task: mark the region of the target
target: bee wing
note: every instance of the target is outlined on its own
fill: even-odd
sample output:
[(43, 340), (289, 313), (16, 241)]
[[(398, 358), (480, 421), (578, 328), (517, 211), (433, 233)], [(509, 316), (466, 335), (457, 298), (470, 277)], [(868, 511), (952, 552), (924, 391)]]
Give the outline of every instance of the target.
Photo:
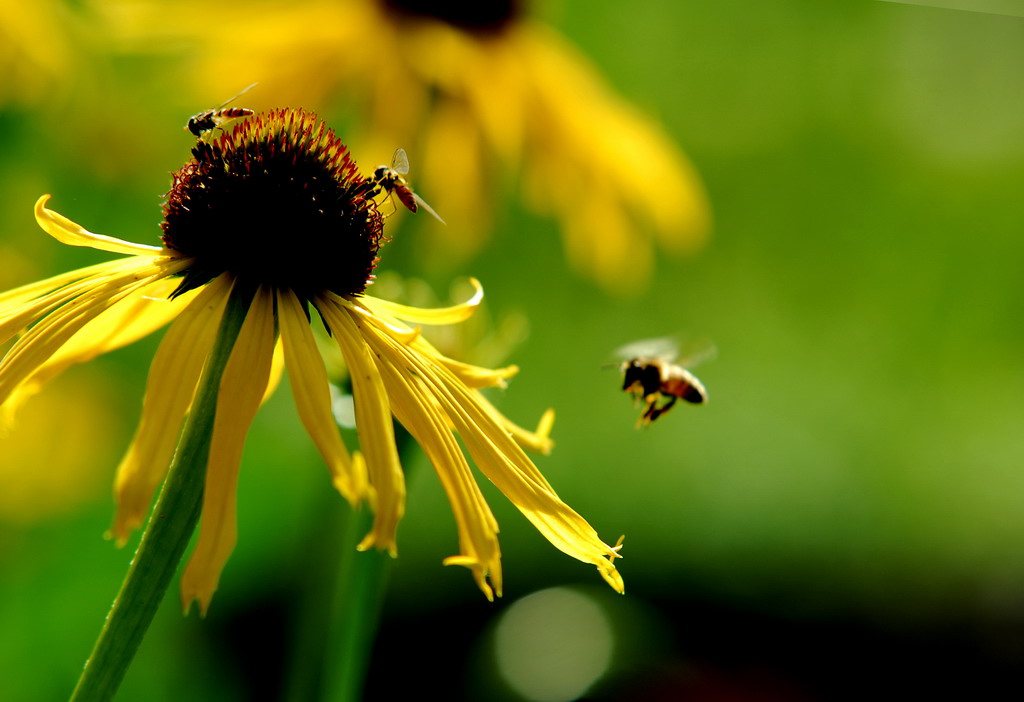
[(636, 358), (654, 359), (669, 362), (674, 361), (678, 355), (678, 342), (672, 337), (661, 337), (663, 338), (645, 339), (632, 342), (621, 347), (615, 351), (615, 356), (621, 360)]
[(701, 338), (686, 343), (680, 346), (679, 351), (679, 355), (676, 362), (679, 365), (690, 368), (694, 367), (705, 361), (713, 359), (717, 356), (717, 347), (709, 340), (705, 338)]
[(398, 148), (394, 153), (391, 165), (391, 169), (396, 173), (403, 176), (409, 173), (410, 167), (407, 154), (403, 148)]
[(446, 223), (419, 195), (412, 191), (412, 196), (418, 206), (422, 208), (430, 214), (442, 224), (446, 226)]

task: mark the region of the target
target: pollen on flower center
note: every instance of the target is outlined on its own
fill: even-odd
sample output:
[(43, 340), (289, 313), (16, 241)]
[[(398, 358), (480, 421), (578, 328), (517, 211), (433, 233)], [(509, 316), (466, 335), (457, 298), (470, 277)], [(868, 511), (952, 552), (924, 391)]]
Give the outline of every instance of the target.
[(195, 288), (226, 272), (255, 283), (290, 289), (305, 299), (328, 290), (343, 296), (362, 293), (371, 277), (382, 240), (382, 219), (374, 201), (376, 181), (360, 176), (344, 144), (315, 114), (295, 109), (277, 109), (242, 120), (210, 143), (199, 142), (192, 151), (194, 158), (173, 175), (173, 185), (164, 204), (163, 241), (166, 246), (194, 260), (176, 294)]

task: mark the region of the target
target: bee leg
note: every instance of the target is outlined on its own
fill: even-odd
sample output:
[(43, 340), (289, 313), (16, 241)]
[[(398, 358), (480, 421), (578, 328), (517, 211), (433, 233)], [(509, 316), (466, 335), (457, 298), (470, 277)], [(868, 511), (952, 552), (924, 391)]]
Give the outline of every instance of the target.
[(660, 413), (657, 409), (657, 395), (650, 395), (645, 398), (646, 404), (645, 409), (640, 418), (640, 424), (647, 424), (654, 421), (658, 417)]
[(673, 395), (668, 402), (661, 407), (659, 411), (659, 415), (667, 413), (670, 408), (677, 402), (678, 398)]
[(675, 396), (670, 396), (667, 402), (666, 402), (660, 407), (656, 407), (653, 401), (652, 402), (647, 413), (649, 416), (649, 421), (653, 422), (658, 418), (669, 411), (674, 404), (676, 403), (677, 399)]
[(382, 218), (386, 220), (391, 217), (397, 213), (397, 206), (394, 201), (395, 199), (392, 191), (386, 190), (385, 202), (388, 202), (391, 206), (391, 211), (386, 214), (381, 213)]

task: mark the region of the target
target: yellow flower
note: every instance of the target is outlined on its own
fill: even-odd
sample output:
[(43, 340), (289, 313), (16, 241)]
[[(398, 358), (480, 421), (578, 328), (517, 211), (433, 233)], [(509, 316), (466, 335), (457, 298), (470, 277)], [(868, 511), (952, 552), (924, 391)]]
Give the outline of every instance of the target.
[(40, 0), (40, 2), (9, 4), (0, 15), (0, 32), (3, 48), (0, 52), (0, 75), (5, 76), (0, 82), (0, 105), (37, 105), (53, 99), (54, 92), (63, 92), (72, 82), (76, 65), (80, 60), (69, 47), (74, 44), (74, 23), (69, 17), (68, 9), (56, 0)]
[(497, 194), (508, 185), (496, 173), (518, 174), (527, 204), (559, 221), (567, 256), (574, 267), (614, 291), (642, 288), (653, 269), (656, 247), (676, 254), (695, 249), (705, 239), (709, 225), (708, 203), (698, 176), (665, 131), (610, 89), (590, 61), (549, 27), (525, 17), (518, 1), (466, 4), (416, 2), (412, 0), (301, 0), (278, 4), (220, 0), (217, 11), (230, 21), (197, 22), (209, 5), (195, 0), (168, 6), (124, 0), (105, 7), (122, 45), (133, 49), (160, 46), (162, 40), (188, 46), (188, 82), (199, 81), (199, 92), (219, 102), (254, 80), (260, 83), (245, 101), (330, 104), (344, 97), (345, 115), (362, 126), (354, 151), (359, 160), (387, 161), (394, 144), (403, 144), (411, 156), (414, 180), (429, 184), (422, 193), (449, 223), (447, 228), (431, 227), (429, 236), (443, 237), (443, 245), (432, 250), (469, 256), (483, 247)]
[[(517, 368), (486, 369), (447, 358), (421, 337), (418, 325), (448, 325), (467, 319), (483, 297), (480, 286), (466, 303), (439, 309), (413, 308), (366, 295), (382, 240), (382, 217), (376, 208), (377, 181), (360, 175), (345, 146), (311, 112), (276, 110), (241, 121), (232, 131), (193, 148), (193, 159), (178, 171), (164, 207), (163, 247), (145, 246), (90, 232), (47, 207), (48, 195), (37, 201), (35, 213), (39, 226), (61, 242), (129, 255), (0, 294), (0, 344), (18, 337), (0, 363), (0, 403), (15, 404), (65, 368), (136, 340), (173, 320), (152, 362), (140, 424), (116, 476), (117, 513), (111, 533), (122, 544), (142, 521), (168, 467), (233, 285), (255, 292), (221, 381), (209, 455), (199, 540), (181, 579), (185, 608), (196, 598), (205, 612), (235, 541), (235, 490), (244, 439), (257, 408), (274, 385), (282, 363), (287, 367), (299, 416), (330, 470), (335, 488), (354, 506), (366, 500), (376, 519), (359, 547), (396, 551), (396, 528), (404, 512), (405, 486), (395, 442), (392, 416), (403, 424), (428, 455), (450, 499), (459, 532), (459, 552), (444, 562), (468, 567), (485, 596), (501, 595), (501, 572), (496, 521), (485, 502), (455, 435), (460, 438), (476, 465), (558, 549), (594, 566), (617, 591), (624, 585), (613, 563), (619, 549), (603, 543), (589, 524), (562, 501), (522, 449), (549, 450), (550, 411), (534, 433), (514, 425), (486, 400), (480, 389), (504, 384)], [(322, 319), (344, 356), (351, 377), (361, 452), (349, 453), (331, 415), (328, 378), (310, 326), (311, 309)]]

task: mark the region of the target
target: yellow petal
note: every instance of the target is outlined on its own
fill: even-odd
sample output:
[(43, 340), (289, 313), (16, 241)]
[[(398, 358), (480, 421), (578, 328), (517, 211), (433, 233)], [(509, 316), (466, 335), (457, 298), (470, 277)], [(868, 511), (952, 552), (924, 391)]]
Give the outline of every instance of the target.
[[(436, 244), (424, 250), (427, 263), (450, 269), (481, 250), (489, 238), (493, 222), (493, 205), (498, 187), (494, 179), (493, 154), (471, 108), (461, 98), (449, 99), (439, 96), (421, 124), (422, 164), (416, 176), (423, 184), (438, 184), (438, 194), (433, 204), (445, 217), (448, 226), (431, 226), (431, 234)], [(451, 173), (459, 173), (458, 187), (439, 188), (451, 183)], [(433, 198), (433, 191), (424, 187), (428, 202)]]
[(318, 297), (317, 304), (341, 349), (349, 368), (353, 389), (357, 427), (362, 451), (365, 457), (370, 481), (375, 493), (374, 507), (375, 517), (372, 529), (358, 546), (362, 550), (374, 547), (387, 550), (393, 555), (397, 553), (395, 538), (398, 523), (404, 514), (405, 482), (396, 448), (389, 400), (373, 357), (363, 337), (367, 330), (360, 318), (335, 301), (337, 296)]
[(469, 319), (480, 305), (483, 299), (483, 288), (477, 279), (471, 277), (469, 281), (475, 290), (469, 299), (462, 303), (453, 306), (438, 308), (418, 308), (404, 305), (369, 296), (363, 296), (358, 300), (375, 313), (418, 324), (433, 325), (445, 325), (458, 323)]
[(131, 296), (120, 301), (89, 322), (21, 384), (5, 405), (5, 411), (12, 411), (43, 386), (72, 365), (84, 363), (98, 356), (129, 344), (152, 333), (175, 318), (194, 297), (195, 291), (190, 291), (173, 299), (168, 297), (178, 284), (176, 279), (163, 279), (150, 284)]
[(118, 253), (138, 255), (169, 254), (165, 248), (138, 244), (90, 232), (79, 225), (56, 212), (45, 207), (51, 195), (44, 195), (37, 200), (35, 207), (35, 214), (37, 222), (42, 229), (62, 243), (75, 246), (83, 246)]
[(396, 417), (426, 452), (448, 496), (458, 529), (461, 554), (444, 559), (445, 564), (457, 564), (470, 568), (479, 587), (489, 600), (502, 592), (500, 552), (497, 536), (498, 525), (471, 473), (469, 466), (442, 413), (421, 383), (401, 366), (389, 361), (392, 355), (376, 334), (371, 333), (366, 336), (382, 361), (379, 366)]
[(491, 411), (498, 423), (505, 428), (519, 445), (528, 450), (548, 455), (554, 447), (554, 442), (550, 438), (550, 433), (554, 423), (555, 413), (553, 409), (546, 410), (539, 421), (537, 429), (531, 432), (510, 421), (489, 403), (486, 398), (478, 394), (477, 397), (482, 407)]
[(279, 338), (277, 344), (275, 345), (270, 375), (266, 389), (261, 404), (266, 403), (270, 398), (279, 386), (284, 372), (285, 364), (285, 357), (283, 345)]
[(410, 344), (420, 338), (421, 331), (420, 327), (411, 328), (375, 314), (362, 305), (339, 297), (336, 302), (346, 309), (361, 315), (372, 325), (384, 331), (403, 344)]
[(11, 393), (88, 323), (122, 299), (164, 275), (162, 267), (136, 260), (136, 270), (110, 277), (85, 289), (81, 293), (41, 319), (26, 332), (9, 351), (0, 364), (0, 405), (4, 402)]
[(273, 292), (262, 287), (256, 294), (240, 330), (221, 380), (207, 469), (199, 538), (181, 579), (181, 595), (185, 613), (193, 600), (198, 600), (201, 614), (205, 616), (223, 568), (236, 542), (236, 501), (237, 477), (246, 435), (264, 394), (269, 377), (275, 343)]
[(19, 310), (27, 301), (35, 299), (71, 283), (77, 282), (98, 274), (102, 274), (109, 269), (121, 265), (122, 261), (108, 261), (57, 275), (50, 278), (28, 284), (0, 293), (0, 319), (4, 319), (15, 310)]
[(443, 364), (456, 376), (469, 387), (473, 388), (496, 387), (504, 387), (508, 384), (504, 381), (518, 373), (520, 367), (513, 365), (496, 369), (490, 369), (465, 363), (448, 358), (438, 353), (435, 354), (437, 361)]
[[(32, 284), (18, 290), (23, 291), (3, 304), (0, 310), (0, 343), (6, 342), (36, 320), (42, 318), (86, 293), (108, 292), (113, 288), (126, 286), (143, 277), (159, 278), (174, 274), (174, 269), (164, 265), (154, 264), (155, 258), (146, 256), (117, 260), (73, 272), (63, 280), (64, 284), (49, 290)], [(45, 282), (47, 288), (54, 279)]]
[(556, 548), (581, 561), (594, 564), (607, 582), (618, 591), (622, 591), (622, 581), (612, 561), (619, 556), (615, 549), (601, 541), (592, 527), (579, 515), (560, 499), (548, 482), (504, 428), (493, 417), (490, 410), (480, 404), (479, 393), (466, 387), (442, 365), (432, 363), (408, 347), (392, 343), (389, 348), (404, 359), (429, 388), (456, 428), (479, 468)]
[(524, 113), (529, 104), (526, 95), (529, 77), (525, 72), (520, 34), (525, 30), (522, 25), (507, 27), (509, 41), (485, 42), (473, 42), (478, 49), (479, 58), (474, 64), (457, 67), (465, 76), (463, 83), (467, 103), (473, 113), (472, 121), (479, 124), (488, 146), (492, 146), (513, 169), (524, 151), (524, 131), (528, 123)]
[(365, 496), (367, 488), (367, 476), (356, 472), (353, 462), (343, 442), (332, 414), (328, 377), (305, 312), (297, 297), (290, 291), (283, 291), (278, 295), (280, 327), (285, 357), (297, 410), (307, 431), (317, 446), (331, 473), (335, 488), (354, 506)]
[(120, 546), (126, 542), (132, 530), (141, 524), (149, 508), (154, 492), (166, 473), (176, 447), (183, 419), (191, 403), (201, 372), (212, 347), (232, 283), (227, 276), (220, 276), (205, 287), (180, 315), (164, 337), (155, 355), (150, 368), (140, 421), (131, 445), (118, 467), (115, 480), (115, 495), (118, 507), (111, 533)]

